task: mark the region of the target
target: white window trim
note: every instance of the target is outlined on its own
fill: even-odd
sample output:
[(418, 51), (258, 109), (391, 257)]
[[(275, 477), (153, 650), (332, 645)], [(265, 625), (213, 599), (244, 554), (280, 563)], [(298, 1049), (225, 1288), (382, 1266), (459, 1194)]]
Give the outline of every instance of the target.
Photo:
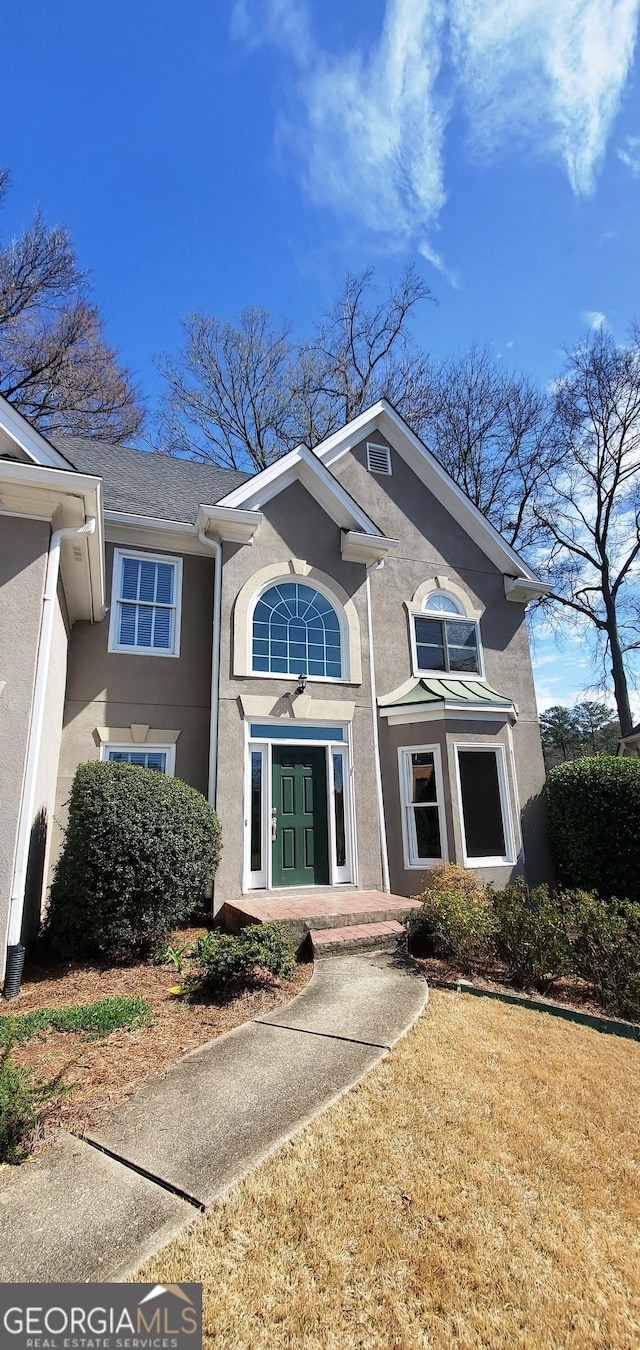
[[(451, 679), (467, 682), (486, 683), (484, 658), (479, 620), (465, 615), (460, 615), (460, 620), (474, 625), (476, 632), (479, 672), (460, 672), (420, 667), (418, 661), (415, 622), (416, 618), (431, 618), (435, 621), (447, 622), (447, 616), (442, 614), (430, 614), (423, 610), (416, 610), (410, 609), (409, 613), (412, 662), (413, 675), (417, 678), (424, 675), (440, 679)], [(457, 622), (453, 615), (448, 617), (450, 622)]]
[(314, 577), (298, 576), (287, 573), (283, 573), (262, 585), (254, 594), (248, 609), (247, 620), (247, 655), (250, 675), (255, 678), (283, 681), (296, 681), (298, 672), (289, 674), (281, 672), (255, 670), (253, 666), (253, 618), (255, 609), (262, 596), (275, 585), (296, 582), (318, 592), (330, 603), (339, 623), (341, 660), (342, 672), (340, 677), (312, 675), (306, 675), (306, 683), (312, 683), (340, 685), (351, 682), (351, 665), (350, 632), (347, 617), (339, 599), (332, 590)]
[[(406, 870), (424, 870), (441, 862), (447, 862), (449, 859), (441, 749), (438, 743), (434, 744), (398, 747), (398, 761), (404, 865)], [(433, 753), (436, 782), (436, 804), (439, 821), (441, 845), (441, 858), (418, 858), (413, 844), (414, 830), (412, 814), (415, 803), (411, 800), (411, 789), (410, 776), (411, 756), (415, 753)]]
[[(180, 656), (182, 597), (182, 558), (175, 555), (168, 555), (139, 550), (114, 548), (111, 596), (111, 608), (107, 652), (112, 653), (175, 658)], [(174, 618), (173, 645), (171, 649), (149, 648), (119, 643), (117, 639), (118, 629), (118, 607), (120, 600), (122, 562), (127, 557), (139, 560), (165, 563), (174, 567)]]
[[(517, 860), (515, 845), (506, 754), (505, 746), (501, 742), (490, 744), (479, 742), (454, 742), (457, 798), (464, 867), (473, 869), (490, 866), (514, 865)], [(469, 857), (467, 852), (466, 835), (462, 798), (459, 751), (479, 753), (495, 753), (497, 762), (499, 794), (506, 851), (504, 856)]]
[(139, 744), (135, 743), (117, 743), (102, 741), (100, 747), (100, 760), (108, 763), (110, 752), (133, 753), (162, 753), (166, 755), (165, 776), (171, 777), (175, 776), (176, 745), (144, 742)]
[[(352, 727), (350, 723), (325, 722), (327, 728), (340, 725), (344, 733), (344, 740), (338, 741), (320, 738), (302, 740), (297, 736), (295, 722), (291, 727), (291, 736), (255, 739), (250, 736), (250, 719), (245, 719), (245, 778), (243, 820), (244, 836), (242, 893), (246, 894), (261, 890), (272, 891), (272, 841), (271, 837), (272, 811), (272, 751), (274, 746), (321, 747), (326, 749), (326, 766), (329, 855), (329, 886), (358, 883), (358, 870), (354, 790)], [(262, 751), (262, 867), (260, 871), (251, 871), (251, 751)], [(333, 753), (341, 753), (344, 757), (344, 787), (346, 862), (344, 867), (337, 867), (333, 786)], [(263, 718), (266, 723), (272, 722), (275, 729), (282, 726), (282, 718)], [(287, 887), (276, 887), (275, 891), (286, 893)], [(300, 718), (299, 725), (310, 725)], [(293, 889), (299, 891), (307, 888), (298, 886)]]

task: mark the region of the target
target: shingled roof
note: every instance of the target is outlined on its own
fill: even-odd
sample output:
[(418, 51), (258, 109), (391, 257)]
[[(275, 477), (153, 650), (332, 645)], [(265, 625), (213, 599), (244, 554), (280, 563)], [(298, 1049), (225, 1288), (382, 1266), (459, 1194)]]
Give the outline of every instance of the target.
[(78, 471), (102, 477), (104, 487), (105, 509), (193, 524), (200, 504), (212, 505), (245, 481), (250, 475), (237, 471), (157, 453), (133, 449), (83, 437), (58, 436), (49, 438), (52, 443)]

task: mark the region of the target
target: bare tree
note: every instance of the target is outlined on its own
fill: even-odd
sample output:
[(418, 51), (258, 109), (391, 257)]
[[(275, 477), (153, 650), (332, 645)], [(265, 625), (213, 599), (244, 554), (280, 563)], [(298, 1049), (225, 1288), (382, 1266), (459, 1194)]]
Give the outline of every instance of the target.
[(386, 295), (380, 299), (374, 281), (374, 272), (371, 267), (359, 275), (347, 273), (342, 294), (329, 312), (320, 320), (314, 342), (301, 349), (300, 356), (306, 366), (306, 388), (319, 402), (324, 414), (323, 436), (347, 423), (379, 398), (386, 397), (408, 421), (414, 421), (424, 402), (424, 391), (430, 384), (427, 359), (415, 346), (407, 325), (416, 307), (425, 300), (433, 300), (432, 293), (413, 267), (407, 267), (398, 282), (390, 285)]
[(251, 467), (262, 469), (287, 448), (287, 429), (290, 416), (290, 373), (292, 360), (287, 327), (273, 329), (267, 311), (248, 308), (241, 313), (238, 327), (196, 312), (183, 322), (185, 340), (183, 350), (177, 358), (164, 356), (158, 365), (168, 384), (159, 420), (159, 442), (163, 450), (236, 469)]
[(261, 469), (296, 444), (313, 446), (384, 394), (409, 419), (425, 405), (428, 363), (414, 345), (406, 324), (418, 303), (431, 297), (429, 289), (410, 268), (382, 299), (378, 298), (371, 268), (358, 277), (347, 274), (344, 292), (328, 314), (320, 320), (314, 342), (296, 346), (291, 343), (289, 325), (274, 327), (266, 310), (245, 309), (236, 325), (197, 313), (184, 321), (184, 347), (178, 358), (164, 356), (158, 366), (168, 382), (160, 414), (158, 441), (163, 449), (232, 467)]
[[(86, 277), (78, 268), (68, 232), (62, 227), (48, 228), (39, 212), (23, 233), (0, 248), (0, 392), (44, 434), (58, 432), (124, 440), (136, 435), (144, 418), (128, 371), (118, 364), (115, 351), (106, 342), (99, 313), (86, 297)], [(0, 205), (7, 191), (8, 174), (0, 172)]]
[(632, 731), (627, 665), (631, 653), (640, 649), (640, 592), (639, 583), (640, 537), (640, 331), (634, 325), (629, 345), (617, 346), (610, 334), (603, 331), (589, 334), (567, 357), (564, 371), (555, 391), (555, 427), (567, 450), (560, 470), (546, 475), (546, 491), (533, 508), (540, 530), (539, 546), (548, 549), (548, 570), (556, 585), (550, 601), (566, 608), (582, 623), (595, 630), (610, 660), (616, 704), (622, 736)]
[(523, 550), (531, 545), (537, 530), (533, 509), (541, 484), (561, 458), (562, 450), (555, 434), (547, 399), (526, 378), (507, 371), (488, 349), (473, 346), (463, 355), (443, 361), (431, 371), (423, 417), (414, 418), (414, 427), (459, 486), (511, 544)]

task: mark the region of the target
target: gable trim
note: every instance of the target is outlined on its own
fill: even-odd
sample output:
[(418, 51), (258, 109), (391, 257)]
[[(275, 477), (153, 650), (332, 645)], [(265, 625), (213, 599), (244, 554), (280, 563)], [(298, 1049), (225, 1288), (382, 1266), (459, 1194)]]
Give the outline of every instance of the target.
[(500, 571), (537, 583), (537, 577), (466, 495), (387, 400), (382, 399), (342, 429), (317, 446), (313, 453), (329, 467), (375, 429), (389, 440), (391, 447), (399, 454), (418, 477)]
[(26, 418), (0, 394), (0, 452), (3, 448), (3, 444), (9, 443), (7, 450), (12, 442), (26, 457), (28, 463), (49, 468), (57, 468), (73, 472), (74, 467), (43, 435), (30, 425)]
[(218, 507), (243, 508), (257, 512), (270, 500), (296, 481), (302, 484), (340, 528), (346, 530), (356, 529), (379, 537), (381, 531), (319, 458), (305, 447), (299, 447), (291, 451), (224, 497), (217, 503)]

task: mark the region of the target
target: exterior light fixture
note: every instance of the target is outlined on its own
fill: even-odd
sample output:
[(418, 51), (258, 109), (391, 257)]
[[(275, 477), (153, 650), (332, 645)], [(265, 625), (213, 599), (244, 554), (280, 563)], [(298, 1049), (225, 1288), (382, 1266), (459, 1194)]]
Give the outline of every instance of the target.
[(303, 694), (305, 690), (307, 681), (307, 677), (306, 673), (302, 672), (298, 675), (297, 694)]

